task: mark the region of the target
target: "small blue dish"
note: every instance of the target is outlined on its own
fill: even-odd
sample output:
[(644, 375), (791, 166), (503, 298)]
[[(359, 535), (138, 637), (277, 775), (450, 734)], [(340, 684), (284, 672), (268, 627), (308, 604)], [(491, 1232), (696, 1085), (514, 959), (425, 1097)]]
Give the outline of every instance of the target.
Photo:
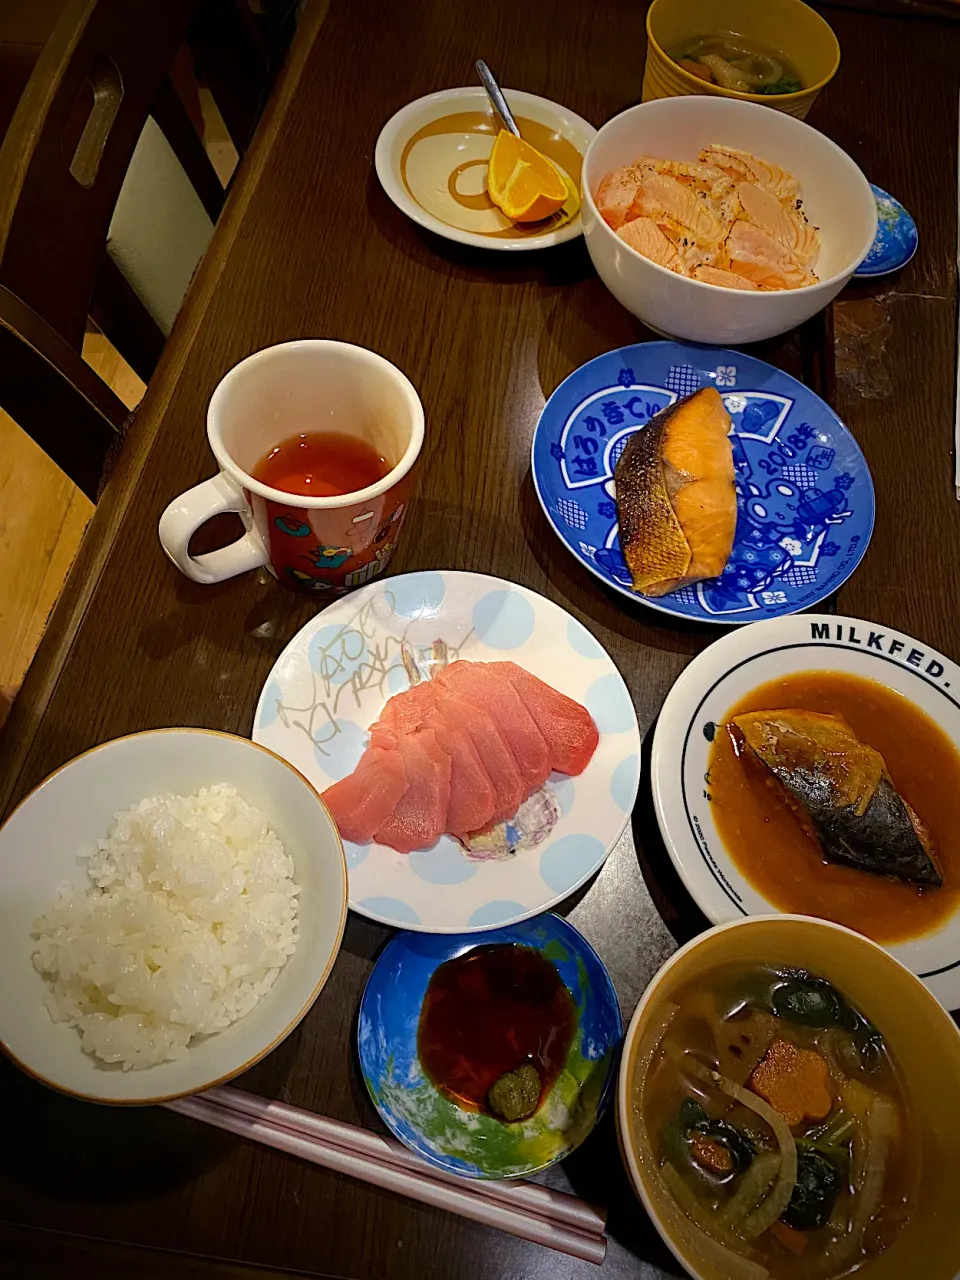
[[(527, 1176), (564, 1158), (584, 1140), (604, 1112), (612, 1093), (623, 1025), (615, 990), (601, 959), (575, 928), (554, 914), (545, 914), (518, 924), (481, 934), (435, 935), (413, 932), (398, 933), (382, 952), (368, 980), (359, 1011), (358, 1044), (362, 1075), (374, 1104), (391, 1132), (431, 1165), (468, 1178), (499, 1179)], [(553, 963), (572, 996), (577, 1012), (577, 1026), (564, 1067), (537, 1111), (527, 1122), (504, 1123), (488, 1115), (461, 1109), (437, 1090), (420, 1066), (417, 1042), (420, 1014), (429, 981), (438, 966), (477, 947), (500, 943), (532, 947)]]
[(868, 279), (884, 275), (900, 269), (912, 259), (918, 247), (918, 232), (913, 217), (896, 198), (874, 184), (870, 184), (877, 204), (878, 226), (876, 237), (867, 255), (854, 274), (854, 279)]
[[(867, 463), (856, 441), (834, 412), (806, 386), (769, 364), (734, 350), (663, 341), (629, 346), (598, 357), (576, 370), (554, 391), (541, 413), (532, 444), (532, 473), (538, 498), (555, 533), (576, 559), (612, 589), (661, 613), (730, 626), (787, 615), (812, 607), (839, 588), (860, 563), (871, 536), (875, 512), (874, 490)], [(655, 598), (635, 594), (619, 543), (613, 479), (615, 464), (631, 433), (643, 428), (655, 413), (706, 385), (716, 386), (731, 417), (738, 509), (734, 548), (722, 576)]]

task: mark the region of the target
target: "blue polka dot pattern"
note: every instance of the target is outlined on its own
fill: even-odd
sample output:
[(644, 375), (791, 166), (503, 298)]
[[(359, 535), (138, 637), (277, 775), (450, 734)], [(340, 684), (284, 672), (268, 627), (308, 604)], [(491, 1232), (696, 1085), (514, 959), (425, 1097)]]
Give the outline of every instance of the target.
[(392, 600), (394, 612), (400, 617), (407, 619), (428, 617), (435, 613), (443, 602), (445, 594), (445, 583), (442, 574), (425, 572), (412, 575), (405, 575), (390, 579), (386, 586), (385, 596), (388, 601)]
[(476, 634), (489, 647), (499, 650), (512, 650), (524, 644), (532, 635), (535, 624), (535, 615), (532, 605), (525, 597), (508, 590), (495, 590), (484, 595), (473, 605), (472, 620)]
[(616, 767), (611, 778), (610, 790), (612, 798), (619, 808), (626, 812), (632, 808), (636, 796), (639, 773), (639, 759), (635, 754), (631, 754)]
[(557, 893), (569, 892), (584, 879), (602, 860), (605, 850), (600, 840), (585, 834), (570, 834), (547, 845), (540, 858), (540, 870), (541, 876), (550, 889)]
[(393, 922), (411, 925), (420, 924), (420, 918), (414, 909), (408, 904), (389, 896), (373, 896), (364, 898), (357, 904), (358, 908), (376, 918), (385, 918)]
[(398, 662), (387, 670), (387, 686), (388, 690), (391, 695), (401, 692), (407, 689), (410, 683), (408, 674), (402, 663)]
[(479, 864), (467, 859), (458, 843), (449, 836), (442, 837), (430, 850), (412, 852), (408, 857), (409, 869), (422, 880), (433, 884), (444, 885), (458, 884), (470, 879), (477, 873)]
[(554, 775), (549, 784), (560, 807), (561, 816), (565, 816), (570, 810), (573, 804), (575, 796), (575, 785), (572, 778), (561, 775)]
[(624, 684), (618, 675), (612, 673), (600, 678), (591, 685), (586, 694), (585, 703), (601, 733), (615, 733), (626, 732), (634, 726), (635, 720), (634, 711)]
[(338, 780), (353, 772), (367, 743), (367, 732), (354, 722), (342, 719), (337, 721), (338, 733), (327, 736), (322, 744), (315, 744), (314, 749), (315, 758), (319, 766), (327, 776), (334, 780)]
[(518, 902), (506, 900), (495, 900), (485, 904), (474, 911), (468, 921), (468, 925), (474, 927), (492, 926), (509, 919), (514, 919), (518, 916), (524, 914), (528, 909)]
[(570, 618), (567, 624), (567, 637), (571, 646), (580, 656), (590, 659), (603, 659), (606, 655), (604, 649), (592, 634), (574, 618)]

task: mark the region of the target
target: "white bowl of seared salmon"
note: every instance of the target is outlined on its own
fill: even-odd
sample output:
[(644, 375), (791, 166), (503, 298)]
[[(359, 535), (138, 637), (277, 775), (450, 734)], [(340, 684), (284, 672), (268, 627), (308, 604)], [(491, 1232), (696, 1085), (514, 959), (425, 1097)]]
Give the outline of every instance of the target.
[(761, 340), (788, 331), (820, 311), (845, 286), (872, 245), (877, 229), (876, 204), (867, 180), (852, 159), (825, 136), (797, 119), (752, 103), (692, 96), (654, 101), (631, 108), (608, 122), (589, 146), (583, 168), (583, 224), (588, 251), (601, 278), (620, 303), (656, 332), (697, 342), (735, 344)]

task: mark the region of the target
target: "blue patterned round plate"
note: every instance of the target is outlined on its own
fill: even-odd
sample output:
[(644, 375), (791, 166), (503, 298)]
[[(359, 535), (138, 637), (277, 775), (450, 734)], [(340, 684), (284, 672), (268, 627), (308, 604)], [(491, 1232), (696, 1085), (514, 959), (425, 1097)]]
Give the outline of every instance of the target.
[(474, 850), (470, 857), (452, 836), (443, 836), (432, 848), (403, 855), (380, 843), (360, 845), (345, 841), (351, 909), (392, 926), (445, 934), (486, 930), (534, 916), (562, 901), (597, 871), (622, 834), (635, 801), (639, 780), (640, 736), (632, 700), (611, 658), (588, 630), (558, 605), (521, 586), (484, 575), (452, 571), (429, 571), (380, 579), (328, 605), (295, 636), (277, 661), (263, 689), (255, 715), (252, 738), (291, 762), (320, 792), (355, 768), (367, 743), (369, 725), (378, 718), (388, 698), (418, 679), (429, 678), (440, 664), (460, 658), (478, 661), (512, 660), (589, 708), (601, 735), (596, 752), (580, 777), (553, 774), (503, 828), (503, 844)]
[(918, 248), (918, 231), (913, 218), (897, 199), (875, 185), (871, 184), (877, 206), (878, 218), (877, 234), (869, 252), (854, 274), (855, 279), (867, 279), (887, 274), (899, 269), (911, 260)]
[[(599, 356), (571, 374), (551, 395), (540, 416), (532, 444), (532, 473), (539, 500), (557, 536), (578, 560), (609, 587), (662, 613), (727, 625), (786, 615), (812, 607), (837, 589), (855, 569), (867, 548), (874, 522), (874, 490), (867, 464), (854, 438), (828, 406), (800, 382), (772, 366), (740, 352), (664, 341), (631, 346)], [(619, 543), (613, 481), (614, 466), (630, 434), (644, 426), (655, 413), (709, 383), (717, 386), (733, 422), (733, 443), (738, 499), (738, 518), (734, 549), (723, 575), (655, 599), (635, 594)]]
[[(382, 952), (368, 980), (359, 1012), (358, 1043), (361, 1069), (372, 1100), (391, 1132), (430, 1164), (466, 1177), (499, 1179), (526, 1176), (563, 1159), (585, 1139), (603, 1113), (611, 1093), (623, 1030), (616, 994), (605, 967), (587, 941), (561, 917), (549, 914), (478, 937), (465, 935), (444, 937), (407, 933), (397, 934)], [(506, 1124), (486, 1114), (461, 1109), (436, 1089), (423, 1071), (418, 1057), (417, 1036), (422, 1003), (431, 977), (438, 966), (481, 944), (520, 944), (538, 950), (555, 965), (577, 1008), (577, 1025), (565, 1065), (537, 1112), (528, 1121)]]

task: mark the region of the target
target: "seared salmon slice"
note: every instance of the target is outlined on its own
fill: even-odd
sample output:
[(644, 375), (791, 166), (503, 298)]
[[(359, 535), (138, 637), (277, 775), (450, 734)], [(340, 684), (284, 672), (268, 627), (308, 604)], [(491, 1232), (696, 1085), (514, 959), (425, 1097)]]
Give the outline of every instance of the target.
[(746, 220), (762, 229), (781, 243), (801, 265), (808, 266), (816, 259), (820, 246), (818, 233), (809, 223), (803, 213), (793, 205), (784, 204), (765, 190), (751, 183), (743, 182), (737, 186), (737, 194), (740, 202), (741, 214)]
[(658, 597), (689, 583), (721, 574), (732, 551), (737, 515), (729, 416), (715, 387), (705, 387), (657, 414), (648, 425), (631, 436), (615, 467), (616, 497), (621, 547), (637, 592)]
[(815, 282), (817, 278), (807, 271), (785, 247), (771, 235), (757, 226), (739, 219), (734, 225), (725, 243), (731, 271), (744, 276), (763, 288), (776, 289), (798, 288)]
[(694, 269), (693, 274), (694, 278), (704, 283), (728, 288), (751, 291), (756, 291), (760, 288), (751, 280), (744, 276), (728, 270), (710, 265), (701, 264)]
[(780, 200), (795, 201), (799, 194), (799, 184), (795, 177), (780, 167), (745, 151), (719, 144), (713, 144), (701, 150), (698, 157), (701, 162), (718, 168), (737, 180), (745, 180), (761, 187)]
[(688, 162), (642, 156), (637, 163), (640, 167), (672, 178), (696, 191), (703, 191), (711, 201), (718, 201), (730, 191), (734, 184), (730, 176), (717, 167), (696, 162)]
[(601, 215), (610, 227), (616, 231), (622, 226), (633, 203), (640, 185), (640, 177), (637, 165), (618, 169), (608, 174), (601, 180), (595, 196), (595, 202)]
[(676, 229), (682, 237), (695, 240), (698, 244), (708, 246), (720, 244), (727, 233), (727, 228), (698, 193), (668, 175), (653, 172), (645, 174), (628, 215), (628, 221), (634, 217), (648, 217), (661, 225), (665, 223)]
[(673, 271), (679, 271), (681, 267), (680, 259), (674, 244), (651, 218), (639, 217), (625, 223), (617, 230), (617, 235), (632, 248), (655, 263)]

